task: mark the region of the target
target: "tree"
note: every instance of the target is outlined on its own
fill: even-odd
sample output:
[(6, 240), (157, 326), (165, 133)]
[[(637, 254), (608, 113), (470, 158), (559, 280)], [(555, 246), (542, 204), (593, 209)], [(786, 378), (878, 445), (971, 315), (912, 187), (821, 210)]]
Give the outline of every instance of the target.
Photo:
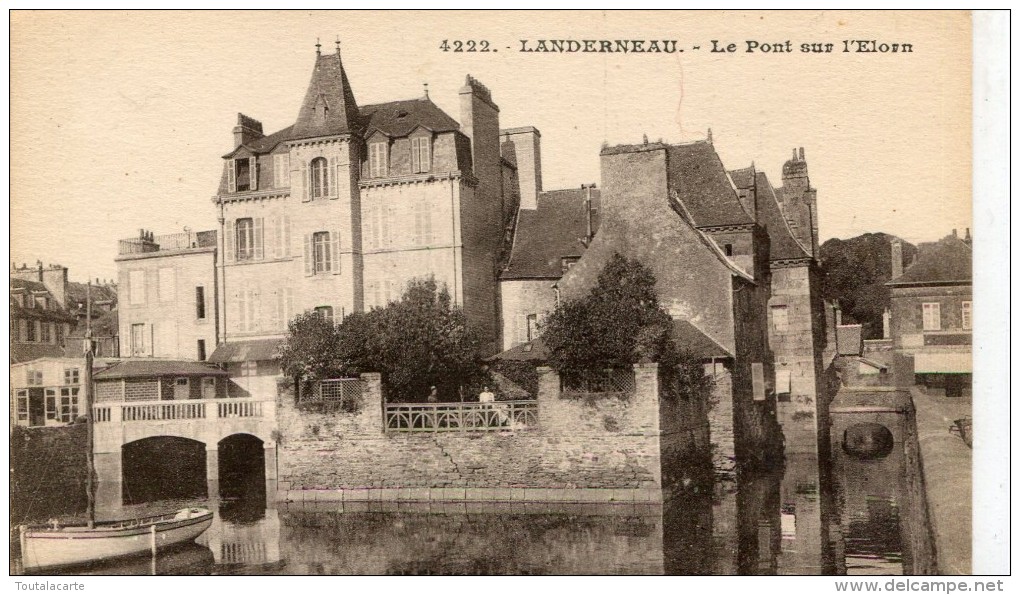
[(600, 273), (595, 287), (581, 299), (563, 301), (550, 316), (543, 330), (543, 338), (550, 351), (550, 364), (561, 372), (599, 375), (604, 369), (622, 369), (639, 362), (658, 362), (667, 368), (680, 363), (680, 353), (673, 339), (671, 317), (657, 303), (654, 274), (638, 261), (615, 254)]
[(334, 325), (319, 313), (313, 312), (306, 312), (295, 317), (288, 325), (288, 336), (279, 356), (280, 365), (284, 374), (299, 381), (315, 381), (338, 376), (342, 367), (338, 359), (340, 341)]

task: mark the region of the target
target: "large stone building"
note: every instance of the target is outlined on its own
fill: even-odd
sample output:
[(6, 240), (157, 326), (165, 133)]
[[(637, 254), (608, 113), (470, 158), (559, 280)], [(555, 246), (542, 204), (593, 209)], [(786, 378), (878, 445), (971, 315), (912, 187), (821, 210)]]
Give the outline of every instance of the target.
[(260, 122), (241, 114), (234, 130), (234, 149), (224, 157), (224, 171), (215, 199), (221, 226), (219, 277), (223, 301), (219, 313), (222, 343), (250, 342), (251, 348), (283, 337), (288, 321), (298, 312), (314, 310), (338, 322), (344, 315), (380, 306), (399, 298), (409, 279), (431, 275), (448, 288), (454, 300), (485, 335), (493, 351), (498, 334), (496, 271), (504, 236), (505, 214), (516, 211), (515, 195), (505, 196), (503, 175), (512, 166), (500, 156), (499, 110), (487, 88), (469, 76), (461, 90), (460, 124), (427, 97), (359, 107), (338, 52), (317, 56), (309, 85), (294, 124), (265, 136)]
[(576, 297), (591, 288), (598, 271), (615, 252), (640, 260), (656, 274), (660, 301), (677, 322), (677, 340), (700, 356), (716, 380), (719, 405), (713, 413), (714, 441), (731, 454), (745, 449), (733, 444), (733, 431), (752, 438), (750, 443), (763, 444), (774, 436), (776, 417), (782, 425), (788, 449), (815, 450), (828, 418), (823, 353), (826, 346), (826, 322), (818, 282), (818, 241), (816, 191), (809, 182), (803, 148), (783, 166), (783, 186), (777, 190), (755, 166), (726, 172), (711, 140), (677, 145), (653, 143), (605, 148), (602, 152), (602, 187), (598, 191), (586, 185), (579, 190), (540, 192), (532, 206), (523, 198), (514, 229), (512, 252), (500, 277), (504, 344), (509, 359), (541, 360), (546, 352), (540, 342), (526, 354), (517, 346), (530, 343), (540, 332), (541, 321), (561, 299)]
[(973, 314), (972, 299), (972, 251), (969, 234), (963, 240), (954, 233), (934, 243), (919, 245), (915, 262), (903, 270), (902, 245), (899, 239), (892, 240), (893, 278), (886, 284), (891, 289), (891, 309), (890, 332), (896, 357), (895, 365), (909, 380), (912, 371), (914, 382), (943, 393), (947, 396), (969, 396), (971, 387)]
[(34, 268), (24, 265), (20, 267), (12, 266), (10, 273), (10, 363), (24, 362), (43, 357), (58, 357), (63, 355), (66, 339), (75, 326), (75, 318), (68, 310), (67, 282), (68, 269), (59, 265), (44, 266), (40, 261)]

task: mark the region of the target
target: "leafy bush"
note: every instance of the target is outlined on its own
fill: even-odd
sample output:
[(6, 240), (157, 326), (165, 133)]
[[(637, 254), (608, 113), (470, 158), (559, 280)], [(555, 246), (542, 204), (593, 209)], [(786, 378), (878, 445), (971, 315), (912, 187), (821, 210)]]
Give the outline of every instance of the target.
[(291, 323), (287, 346), (283, 351), (281, 362), (287, 374), (311, 381), (340, 376), (354, 376), (366, 372), (381, 372), (387, 400), (393, 402), (421, 402), (427, 400), (431, 386), (436, 386), (441, 400), (459, 401), (458, 391), (463, 385), (466, 395), (484, 381), (479, 365), (479, 341), (461, 309), (454, 305), (446, 286), (440, 288), (433, 278), (411, 280), (400, 300), (369, 312), (350, 314), (335, 328), (314, 313), (301, 315)]

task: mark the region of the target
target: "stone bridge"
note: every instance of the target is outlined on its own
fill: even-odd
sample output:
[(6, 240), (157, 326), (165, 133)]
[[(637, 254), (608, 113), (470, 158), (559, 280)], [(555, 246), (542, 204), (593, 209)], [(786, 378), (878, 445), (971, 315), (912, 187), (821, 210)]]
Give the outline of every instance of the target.
[(830, 406), (830, 426), (832, 449), (843, 448), (847, 431), (873, 424), (884, 427), (891, 436), (894, 447), (901, 451), (910, 409), (910, 398), (908, 392), (894, 387), (882, 386), (842, 386)]
[(210, 499), (219, 496), (219, 450), (221, 442), (233, 436), (248, 435), (261, 441), (265, 456), (265, 477), (268, 493), (273, 493), (277, 476), (277, 462), (276, 443), (273, 436), (276, 428), (276, 404), (274, 399), (223, 399), (127, 402), (104, 402), (94, 406), (94, 452), (97, 475), (97, 505), (115, 508), (122, 505), (123, 453), (124, 446), (149, 438), (162, 437), (184, 438), (202, 443), (205, 447), (205, 473)]

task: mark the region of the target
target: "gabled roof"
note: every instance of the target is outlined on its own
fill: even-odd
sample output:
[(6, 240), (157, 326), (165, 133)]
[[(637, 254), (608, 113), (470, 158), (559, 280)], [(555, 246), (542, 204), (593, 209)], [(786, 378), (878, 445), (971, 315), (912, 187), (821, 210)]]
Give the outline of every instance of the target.
[(756, 181), (755, 177), (756, 171), (755, 167), (753, 165), (746, 168), (731, 170), (729, 173), (735, 187), (738, 188), (750, 188), (754, 186)]
[(457, 121), (444, 112), (428, 98), (417, 98), (365, 106), (361, 108), (360, 113), (367, 130), (378, 130), (391, 137), (403, 137), (408, 135), (420, 126), (436, 132), (458, 131), (460, 127)]
[(759, 222), (767, 230), (770, 240), (770, 260), (810, 259), (811, 255), (800, 243), (795, 237), (780, 206), (774, 189), (764, 173), (759, 171), (755, 176)]
[(529, 342), (521, 344), (493, 356), (489, 360), (530, 362), (536, 365), (546, 362), (549, 356), (549, 351), (541, 337), (539, 337)]
[(937, 242), (919, 246), (916, 262), (908, 267), (903, 274), (887, 283), (892, 286), (900, 285), (921, 284), (970, 283), (972, 279), (972, 246), (955, 236), (950, 235)]
[(209, 363), (223, 363), (253, 361), (266, 361), (275, 359), (284, 341), (283, 339), (262, 339), (258, 340), (237, 341), (220, 344), (208, 358)]
[(293, 138), (306, 138), (354, 133), (363, 129), (358, 108), (338, 50), (335, 54), (317, 55), (313, 74), (292, 131)]
[(733, 357), (730, 352), (690, 322), (684, 319), (674, 319), (674, 339), (677, 345), (682, 351), (686, 351), (700, 359), (720, 358)]
[(743, 208), (721, 161), (712, 144), (706, 141), (667, 146), (669, 188), (686, 207), (691, 214), (697, 227), (708, 227), (751, 224), (753, 220)]
[(94, 375), (95, 380), (109, 380), (127, 378), (133, 378), (167, 376), (227, 376), (227, 372), (203, 362), (180, 360), (138, 359), (134, 360), (123, 360)]
[[(539, 193), (536, 209), (521, 209), (518, 214), (514, 243), (508, 264), (500, 276), (500, 280), (525, 279), (559, 279), (563, 273), (562, 257), (580, 257), (586, 249), (582, 242), (587, 230), (587, 211), (585, 202), (585, 190), (578, 188), (543, 192)], [(592, 189), (592, 230), (597, 231), (599, 223), (600, 194), (598, 189)]]

